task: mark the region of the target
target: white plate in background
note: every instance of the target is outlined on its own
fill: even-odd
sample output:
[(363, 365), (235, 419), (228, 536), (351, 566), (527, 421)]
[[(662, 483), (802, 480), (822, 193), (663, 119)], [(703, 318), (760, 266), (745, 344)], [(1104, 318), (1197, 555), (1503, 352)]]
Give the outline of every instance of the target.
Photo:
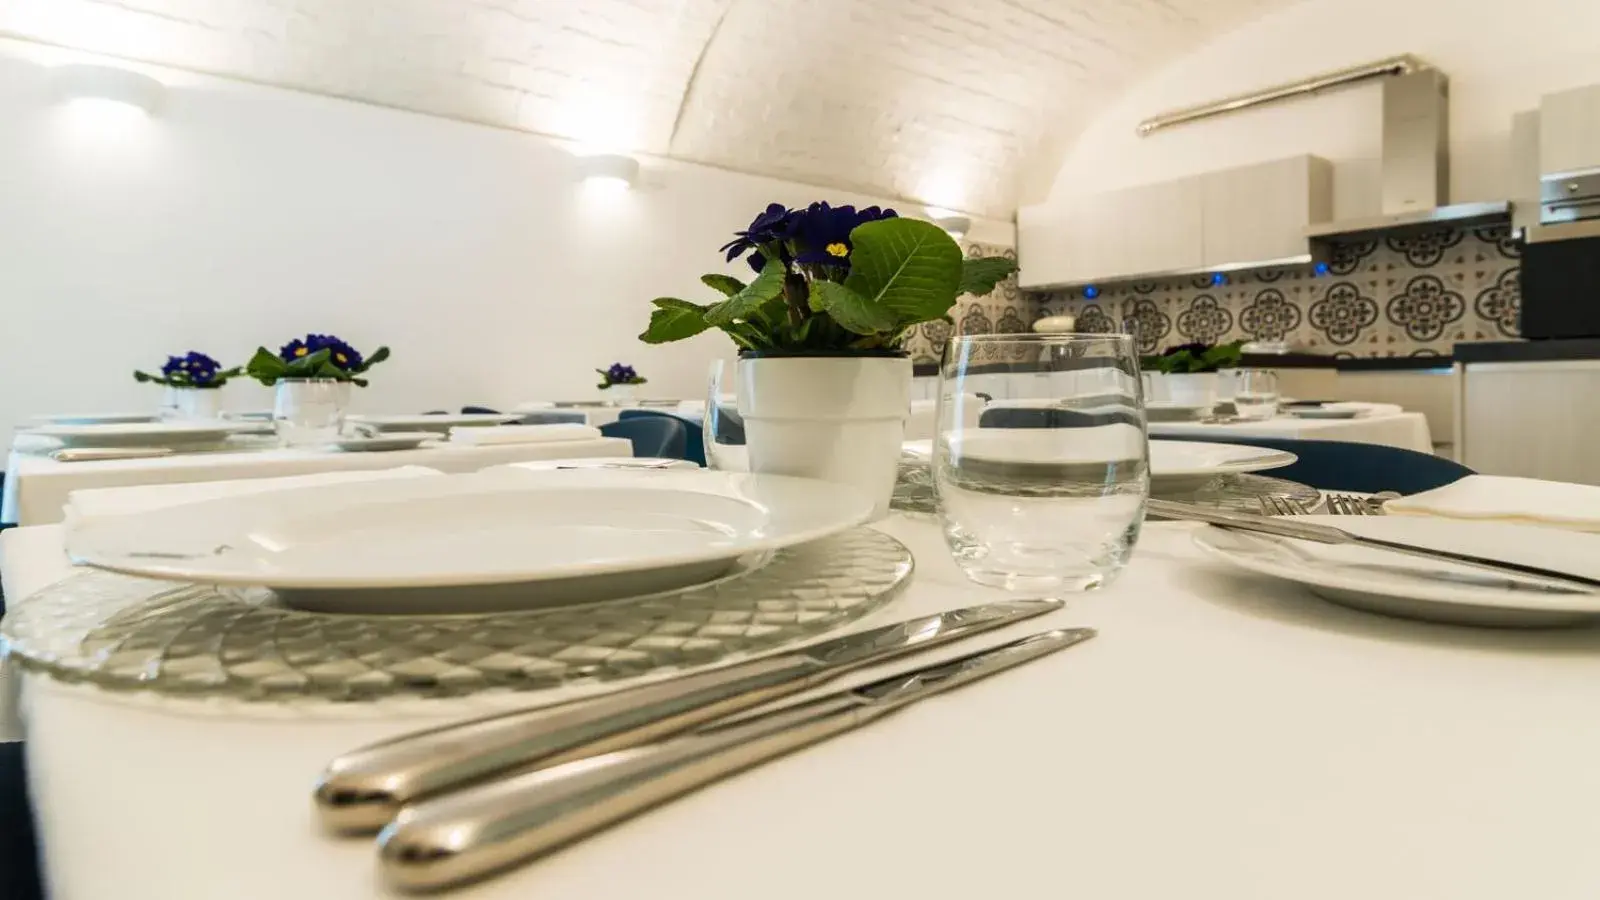
[(45, 425), (27, 429), (27, 433), (54, 439), (71, 448), (154, 447), (177, 447), (200, 444), (220, 443), (232, 435), (248, 430), (250, 426), (215, 421), (197, 422), (144, 422), (117, 424)]
[(520, 419), (520, 415), (500, 414), (422, 414), (418, 415), (353, 415), (346, 418), (347, 423), (372, 427), (384, 432), (397, 431), (416, 432), (423, 431), (447, 434), (452, 427), (500, 425)]

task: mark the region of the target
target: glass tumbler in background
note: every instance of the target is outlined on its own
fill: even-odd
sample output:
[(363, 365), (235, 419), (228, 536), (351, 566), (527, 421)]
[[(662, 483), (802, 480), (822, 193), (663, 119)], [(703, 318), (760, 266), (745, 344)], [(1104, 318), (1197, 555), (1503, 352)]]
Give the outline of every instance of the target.
[(1236, 417), (1243, 420), (1256, 421), (1271, 419), (1277, 414), (1279, 399), (1278, 379), (1273, 371), (1260, 369), (1236, 369), (1233, 376), (1235, 391), (1233, 399)]
[(1144, 409), (1137, 353), (1131, 336), (1099, 334), (997, 334), (952, 337), (941, 367), (938, 422), (934, 444), (934, 476), (945, 539), (960, 568), (975, 582), (1019, 591), (1040, 592), (1083, 590), (1108, 584), (1126, 564), (1139, 536), (1150, 482)]
[(725, 471), (749, 471), (749, 463), (745, 445), (744, 423), (737, 411), (734, 390), (736, 381), (733, 362), (719, 359), (711, 362), (702, 429), (704, 446), (708, 468)]

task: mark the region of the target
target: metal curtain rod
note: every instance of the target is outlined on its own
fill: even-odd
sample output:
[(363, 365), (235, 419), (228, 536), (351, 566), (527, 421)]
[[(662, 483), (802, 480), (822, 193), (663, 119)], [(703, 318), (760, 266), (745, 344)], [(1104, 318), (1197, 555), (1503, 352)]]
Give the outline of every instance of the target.
[(1172, 111), (1146, 119), (1137, 126), (1139, 136), (1146, 136), (1160, 129), (1231, 112), (1382, 77), (1404, 75), (1433, 68), (1427, 62), (1408, 54), (1338, 70), (1209, 103)]

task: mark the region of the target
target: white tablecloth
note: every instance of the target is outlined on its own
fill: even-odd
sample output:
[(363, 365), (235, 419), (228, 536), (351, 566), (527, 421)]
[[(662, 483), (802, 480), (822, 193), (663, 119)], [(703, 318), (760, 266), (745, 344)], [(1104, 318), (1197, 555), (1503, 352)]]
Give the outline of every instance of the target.
[[(1066, 611), (1023, 628), (1086, 624), (1102, 629), (1096, 641), (924, 703), (854, 733), (728, 780), (501, 879), (450, 895), (459, 898), (637, 898), (715, 900), (1118, 898), (1208, 900), (1422, 900), (1593, 900), (1600, 886), (1589, 852), (1600, 827), (1600, 631), (1517, 632), (1456, 629), (1385, 619), (1330, 606), (1295, 588), (1203, 564), (1183, 525), (1148, 526), (1130, 571), (1109, 590), (1073, 599)], [(369, 707), (322, 715), (287, 710), (243, 716), (226, 704), (155, 703), (27, 678), (30, 780), (55, 897), (71, 900), (346, 900), (390, 896), (377, 885), (371, 842), (328, 839), (314, 828), (308, 789), (326, 759), (363, 742), (487, 707), (485, 700), (440, 704), (437, 715), (378, 717)], [(880, 619), (980, 602), (997, 594), (961, 580), (932, 524), (895, 518), (884, 527), (912, 545), (919, 558), (915, 584)], [(7, 594), (16, 597), (63, 575), (58, 528), (18, 529), (0, 539)]]
[(1179, 436), (1210, 437), (1260, 437), (1340, 441), (1385, 445), (1427, 453), (1434, 452), (1426, 415), (1414, 412), (1400, 412), (1386, 415), (1374, 415), (1342, 420), (1309, 419), (1281, 416), (1260, 422), (1243, 422), (1228, 424), (1203, 424), (1196, 422), (1153, 422), (1149, 424), (1149, 433), (1156, 437)]
[(448, 473), (468, 472), (495, 465), (545, 459), (632, 456), (631, 442), (614, 437), (589, 440), (483, 447), (445, 445), (412, 450), (383, 452), (354, 452), (276, 449), (240, 452), (183, 454), (164, 458), (59, 463), (48, 456), (12, 451), (6, 469), (4, 498), (0, 505), (0, 521), (28, 525), (61, 522), (67, 495), (77, 489), (286, 476), (328, 471), (373, 470), (419, 465)]

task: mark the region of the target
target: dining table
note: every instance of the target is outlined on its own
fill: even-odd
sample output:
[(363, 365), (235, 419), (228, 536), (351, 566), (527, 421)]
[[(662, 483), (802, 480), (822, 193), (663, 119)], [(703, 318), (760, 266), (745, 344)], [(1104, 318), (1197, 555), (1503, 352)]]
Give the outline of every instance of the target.
[(1279, 438), (1353, 442), (1389, 446), (1425, 453), (1433, 453), (1433, 444), (1428, 421), (1424, 413), (1407, 411), (1393, 405), (1373, 404), (1371, 409), (1356, 417), (1343, 419), (1303, 418), (1281, 410), (1270, 418), (1255, 421), (1226, 418), (1221, 421), (1151, 421), (1147, 427), (1152, 437), (1188, 437), (1227, 440), (1237, 438)]
[(162, 457), (65, 462), (50, 457), (50, 445), (30, 435), (20, 434), (9, 455), (0, 507), (0, 522), (24, 525), (48, 524), (62, 521), (68, 496), (75, 490), (291, 476), (324, 472), (365, 471), (406, 467), (423, 467), (447, 473), (463, 473), (505, 464), (553, 459), (633, 456), (632, 445), (627, 439), (595, 436), (572, 440), (482, 445), (469, 445), (440, 441), (409, 450), (351, 452), (328, 448), (283, 448), (270, 441), (244, 440), (231, 449), (184, 452)]
[[(645, 897), (673, 900), (1036, 897), (1348, 900), (1353, 897), (1578, 900), (1600, 896), (1600, 878), (1587, 855), (1600, 823), (1600, 628), (1533, 631), (1470, 629), (1387, 618), (1332, 605), (1289, 583), (1224, 567), (1200, 554), (1191, 523), (1146, 523), (1128, 567), (1108, 588), (1068, 596), (1064, 610), (991, 637), (997, 641), (1047, 627), (1090, 626), (1100, 633), (1084, 644), (916, 705), (869, 726), (725, 780), (504, 875), (444, 895), (470, 900)], [(333, 756), (380, 739), (486, 712), (569, 699), (595, 687), (361, 703), (199, 700), (67, 683), (27, 671), (20, 680), (29, 782), (50, 896), (72, 900), (347, 900), (395, 897), (379, 880), (372, 839), (334, 838), (317, 827), (309, 794), (316, 776)], [(907, 545), (916, 561), (909, 588), (855, 628), (1002, 598), (1006, 593), (967, 582), (951, 559), (934, 516), (896, 513), (872, 525)], [(63, 525), (39, 525), (0, 534), (0, 571), (11, 603), (74, 574), (63, 555)], [(884, 677), (881, 668), (852, 678), (856, 683)], [(971, 652), (967, 641), (942, 654)]]

